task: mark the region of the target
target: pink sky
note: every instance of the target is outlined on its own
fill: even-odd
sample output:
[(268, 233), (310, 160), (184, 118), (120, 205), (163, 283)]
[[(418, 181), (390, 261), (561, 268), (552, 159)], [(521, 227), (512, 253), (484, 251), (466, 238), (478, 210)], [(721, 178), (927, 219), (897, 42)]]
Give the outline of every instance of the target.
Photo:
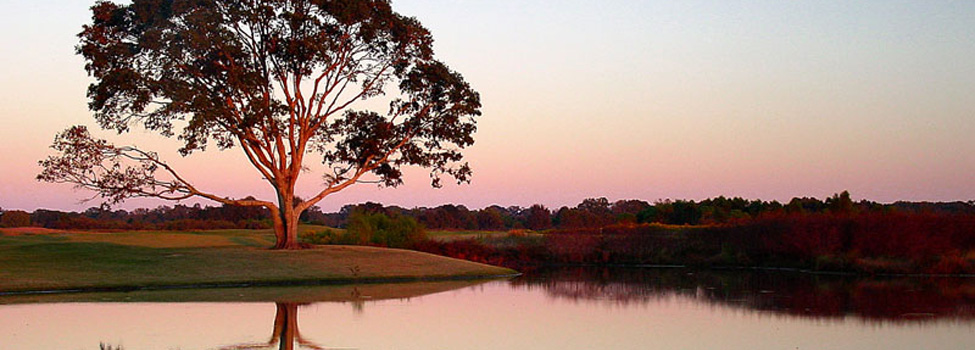
[[(323, 200), (321, 208), (334, 211), (344, 204), (371, 201), (412, 207), (456, 203), (478, 208), (493, 204), (571, 206), (588, 197), (654, 200), (668, 198), (702, 199), (721, 195), (783, 200), (796, 196), (825, 196), (848, 189), (857, 200), (975, 200), (975, 63), (975, 4), (968, 2), (768, 2), (562, 1), (423, 1), (393, 1), (396, 10), (416, 17), (434, 33), (438, 57), (460, 72), (481, 93), (484, 106), (475, 144), (466, 154), (475, 172), (472, 184), (431, 190), (425, 171), (410, 172), (403, 187), (386, 190), (363, 184)], [(83, 209), (98, 203), (78, 203), (91, 194), (33, 180), (55, 133), (77, 123), (96, 127), (86, 107), (85, 89), (88, 83), (81, 58), (73, 53), (77, 33), (88, 17), (87, 1), (55, 1), (7, 4), (0, 26), (0, 117), (0, 207), (7, 209)], [(229, 196), (268, 196), (271, 192), (237, 152), (209, 152), (182, 159), (174, 153), (176, 143), (138, 130), (126, 135), (101, 134), (119, 144), (132, 143), (158, 150), (200, 187)], [(308, 172), (300, 194), (310, 195), (318, 184), (319, 174)], [(122, 207), (154, 207), (171, 202), (134, 201)]]

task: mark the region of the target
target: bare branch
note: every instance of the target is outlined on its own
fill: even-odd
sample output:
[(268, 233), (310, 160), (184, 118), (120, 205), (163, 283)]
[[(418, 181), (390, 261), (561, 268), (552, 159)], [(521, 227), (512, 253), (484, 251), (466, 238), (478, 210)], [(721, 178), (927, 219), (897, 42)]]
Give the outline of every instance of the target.
[[(38, 177), (39, 180), (56, 183), (68, 183), (84, 189), (91, 190), (112, 203), (119, 203), (128, 198), (151, 197), (175, 201), (198, 197), (207, 198), (227, 205), (256, 206), (273, 207), (274, 203), (255, 200), (236, 200), (219, 196), (199, 190), (166, 163), (160, 160), (156, 153), (144, 151), (130, 146), (117, 147), (103, 140), (93, 138), (84, 126), (74, 126), (57, 135), (52, 148), (61, 153), (39, 162), (44, 169)], [(170, 180), (161, 180), (156, 176), (160, 169), (169, 176)]]

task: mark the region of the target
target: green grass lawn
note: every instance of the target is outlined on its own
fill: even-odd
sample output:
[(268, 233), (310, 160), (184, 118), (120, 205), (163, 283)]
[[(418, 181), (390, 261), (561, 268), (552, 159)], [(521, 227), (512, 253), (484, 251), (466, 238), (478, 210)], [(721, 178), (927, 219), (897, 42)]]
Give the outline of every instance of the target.
[(62, 233), (46, 234), (0, 235), (0, 292), (63, 290), (85, 289), (90, 290), (217, 286), (240, 284), (344, 283), (441, 279), (483, 277), (513, 274), (512, 270), (404, 250), (343, 246), (324, 246), (298, 251), (277, 251), (266, 249), (274, 242), (270, 230), (216, 230), (212, 231), (182, 232)]

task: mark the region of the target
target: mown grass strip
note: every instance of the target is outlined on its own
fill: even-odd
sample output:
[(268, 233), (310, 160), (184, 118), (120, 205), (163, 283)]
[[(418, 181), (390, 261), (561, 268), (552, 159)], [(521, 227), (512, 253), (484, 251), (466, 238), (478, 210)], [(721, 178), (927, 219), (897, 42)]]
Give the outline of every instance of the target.
[(141, 290), (150, 289), (217, 287), (248, 285), (273, 285), (424, 281), (429, 280), (501, 276), (515, 274), (513, 270), (405, 250), (366, 247), (326, 246), (299, 251), (276, 251), (254, 246), (266, 241), (264, 233), (228, 232), (184, 234), (149, 232), (131, 232), (108, 234), (75, 234), (0, 236), (0, 292)]

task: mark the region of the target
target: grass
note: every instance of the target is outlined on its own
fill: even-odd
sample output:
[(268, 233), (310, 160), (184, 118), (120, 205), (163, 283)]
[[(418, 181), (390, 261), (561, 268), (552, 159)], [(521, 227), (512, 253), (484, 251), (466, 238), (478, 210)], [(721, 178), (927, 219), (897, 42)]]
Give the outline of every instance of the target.
[(512, 236), (539, 236), (543, 233), (538, 233), (533, 231), (523, 230), (499, 231), (475, 230), (435, 230), (433, 231), (428, 231), (427, 236), (432, 239), (445, 242), (468, 239), (484, 240)]
[(512, 270), (406, 250), (343, 246), (324, 246), (298, 251), (275, 251), (267, 249), (274, 239), (269, 230), (218, 230), (214, 231), (181, 232), (60, 233), (42, 234), (0, 235), (0, 292), (87, 290), (125, 290), (183, 287), (247, 285), (282, 285), (312, 283), (339, 283), (470, 278), (513, 274)]

